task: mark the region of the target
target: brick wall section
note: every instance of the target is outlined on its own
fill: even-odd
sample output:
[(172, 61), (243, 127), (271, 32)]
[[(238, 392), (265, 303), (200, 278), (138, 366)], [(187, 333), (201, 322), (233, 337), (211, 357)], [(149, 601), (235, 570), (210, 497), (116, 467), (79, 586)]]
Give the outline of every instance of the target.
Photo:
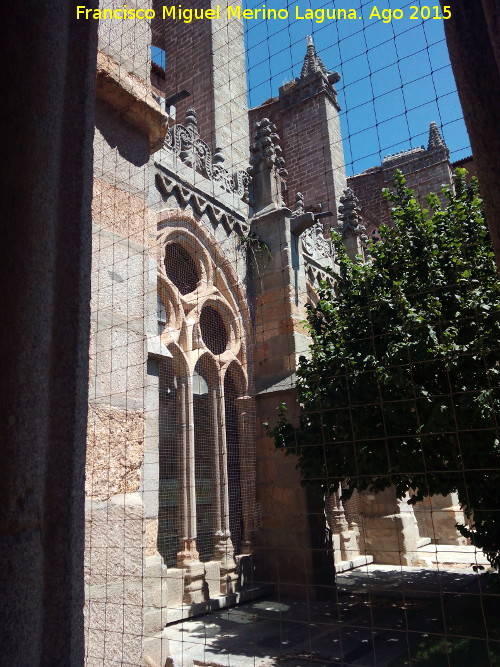
[(384, 179), (384, 175), (382, 167), (376, 167), (347, 179), (348, 186), (352, 188), (360, 202), (362, 212), (366, 222), (369, 222), (371, 225), (390, 224), (390, 216), (388, 203), (382, 195), (383, 188), (387, 186)]
[(407, 186), (414, 190), (418, 201), (423, 205), (427, 207), (426, 196), (431, 192), (440, 193), (442, 185), (449, 185), (452, 181), (452, 173), (446, 148), (425, 150), (425, 149), (411, 151), (387, 158), (383, 161), (382, 165), (368, 170), (347, 179), (349, 187), (351, 187), (360, 201), (362, 211), (369, 232), (373, 225), (391, 224), (390, 207), (382, 194), (382, 189), (391, 187), (394, 173), (399, 168), (404, 174), (407, 181)]
[(470, 156), (462, 159), (452, 163), (451, 167), (453, 171), (458, 168), (464, 168), (467, 170), (468, 174), (467, 180), (469, 181), (473, 176), (477, 176), (476, 170), (476, 166), (474, 163), (473, 158), (474, 157)]
[(217, 20), (194, 20), (189, 25), (178, 19), (161, 19), (161, 3), (155, 3), (157, 18), (153, 23), (153, 39), (155, 45), (166, 50), (166, 66), (164, 90), (167, 97), (185, 89), (191, 93), (190, 97), (176, 104), (177, 122), (183, 123), (187, 107), (193, 106), (196, 110), (200, 137), (212, 148), (221, 147), (226, 160), (225, 165), (230, 171), (234, 168), (245, 168), (248, 164), (249, 142), (247, 120), (247, 97), (243, 32), (242, 20), (232, 19), (228, 23), (226, 15), (227, 0), (216, 2), (209, 0), (194, 0), (188, 7), (195, 9), (215, 8), (218, 3), (221, 7), (221, 18)]
[(285, 164), (289, 174), (287, 180), (290, 204), (292, 207), (295, 200), (295, 193), (299, 192), (303, 194), (306, 207), (314, 206), (321, 203), (324, 210), (331, 209), (331, 205), (334, 201), (334, 188), (331, 180), (332, 172), (331, 158), (329, 148), (329, 129), (326, 125), (325, 102), (322, 95), (318, 95), (281, 112), (282, 147), (284, 152)]
[[(185, 89), (191, 93), (190, 97), (176, 104), (177, 118), (178, 122), (183, 122), (186, 110), (190, 105), (196, 109), (200, 134), (209, 144), (213, 142), (213, 124), (212, 63), (213, 59), (210, 21), (200, 20), (187, 25), (182, 21), (162, 18), (162, 2), (154, 2), (157, 18), (152, 22), (153, 34), (153, 44), (166, 50), (166, 66), (164, 88), (167, 97)], [(189, 7), (207, 9), (211, 4), (210, 0), (194, 0)]]

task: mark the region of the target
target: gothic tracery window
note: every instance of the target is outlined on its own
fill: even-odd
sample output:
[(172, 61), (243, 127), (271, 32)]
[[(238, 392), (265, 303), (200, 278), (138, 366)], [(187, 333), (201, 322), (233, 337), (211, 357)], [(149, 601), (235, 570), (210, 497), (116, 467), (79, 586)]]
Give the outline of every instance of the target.
[(227, 568), (227, 557), (240, 552), (244, 538), (244, 513), (242, 507), (241, 439), (243, 414), (238, 402), (243, 397), (248, 400), (245, 382), (242, 326), (235, 308), (219, 290), (214, 276), (220, 269), (215, 259), (193, 238), (174, 230), (164, 244), (159, 273), (160, 284), (157, 316), (160, 336), (174, 357), (161, 363), (159, 383), (160, 399), (159, 414), (160, 479), (158, 548), (168, 566), (182, 566), (183, 558), (207, 561), (222, 560)]

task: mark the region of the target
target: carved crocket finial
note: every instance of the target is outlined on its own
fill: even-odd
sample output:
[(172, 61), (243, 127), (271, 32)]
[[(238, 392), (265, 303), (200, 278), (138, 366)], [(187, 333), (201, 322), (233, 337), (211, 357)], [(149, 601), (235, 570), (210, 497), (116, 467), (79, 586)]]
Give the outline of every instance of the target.
[(302, 194), (303, 193), (297, 192), (296, 194), (295, 205), (294, 210), (292, 215), (293, 217), (297, 217), (303, 215), (305, 211), (304, 204), (304, 198)]
[(248, 189), (251, 180), (247, 172), (239, 169), (232, 175), (224, 166), (225, 159), (221, 147), (216, 147), (214, 154), (207, 143), (200, 138), (196, 112), (192, 106), (186, 110), (184, 124), (177, 124), (170, 128), (164, 143), (165, 147), (179, 156), (180, 160), (200, 173), (207, 178), (218, 182), (223, 189), (227, 192), (236, 194), (248, 203), (249, 193)]
[(357, 254), (363, 254), (366, 261), (371, 260), (370, 249), (366, 232), (366, 228), (362, 220), (361, 211), (359, 201), (351, 188), (347, 188), (344, 193), (340, 198), (341, 205), (339, 207), (339, 229), (346, 247), (352, 245), (351, 239), (358, 239), (355, 244), (358, 248)]
[(312, 35), (307, 35), (307, 48), (301, 72), (300, 79), (305, 79), (309, 74), (321, 72), (328, 80), (332, 86), (342, 78), (338, 72), (329, 72), (318, 54), (317, 54)]
[(366, 233), (366, 229), (362, 221), (359, 201), (351, 188), (347, 188), (344, 193), (340, 198), (341, 205), (339, 207), (339, 229), (344, 239), (350, 236), (358, 236), (363, 240), (367, 241)]
[(283, 207), (282, 193), (286, 186), (284, 179), (287, 175), (278, 136), (275, 125), (267, 117), (256, 123), (252, 137), (250, 166), (247, 171), (253, 178), (253, 198), (255, 211), (261, 211), (267, 208)]
[(301, 72), (300, 78), (304, 78), (312, 73), (321, 72), (326, 76), (328, 76), (327, 70), (322, 60), (317, 54), (312, 36), (308, 34), (307, 39), (307, 48)]
[(252, 156), (250, 160), (249, 174), (253, 175), (262, 167), (270, 169), (275, 168), (277, 172), (280, 176), (286, 176), (287, 174), (284, 164), (284, 160), (281, 155), (282, 150), (278, 143), (280, 138), (276, 132), (276, 126), (267, 117), (260, 121), (256, 122), (254, 126), (253, 141), (251, 147)]
[(446, 144), (441, 134), (437, 124), (434, 122), (430, 123), (429, 133), (428, 150), (440, 148), (447, 148)]

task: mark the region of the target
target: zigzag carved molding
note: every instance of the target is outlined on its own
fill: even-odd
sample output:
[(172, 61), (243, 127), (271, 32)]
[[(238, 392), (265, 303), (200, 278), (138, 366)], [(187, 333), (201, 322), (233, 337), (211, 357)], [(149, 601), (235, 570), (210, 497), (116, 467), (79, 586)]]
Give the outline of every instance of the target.
[(201, 217), (206, 214), (214, 226), (222, 225), (228, 236), (232, 233), (242, 236), (248, 233), (249, 225), (242, 221), (237, 219), (211, 203), (207, 199), (188, 188), (159, 173), (155, 173), (155, 184), (165, 202), (174, 197), (179, 207), (183, 210), (188, 207), (192, 209), (194, 213)]

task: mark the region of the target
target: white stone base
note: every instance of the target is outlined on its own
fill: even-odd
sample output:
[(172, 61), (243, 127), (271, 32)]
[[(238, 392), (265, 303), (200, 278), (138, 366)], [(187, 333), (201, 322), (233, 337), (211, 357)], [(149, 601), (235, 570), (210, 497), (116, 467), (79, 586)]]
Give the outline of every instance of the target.
[(373, 563), (373, 557), (369, 555), (364, 556), (357, 556), (350, 559), (337, 562), (336, 561), (334, 565), (336, 574), (350, 570)]
[(163, 610), (166, 614), (166, 626), (186, 619), (216, 611), (225, 608), (266, 596), (269, 596), (272, 592), (272, 587), (260, 585), (258, 586), (248, 587), (234, 593), (223, 595), (201, 602)]
[(419, 558), (425, 562), (426, 566), (431, 567), (435, 567), (439, 565), (450, 567), (456, 566), (460, 567), (467, 566), (472, 567), (481, 566), (487, 569), (490, 565), (486, 557), (482, 551), (477, 549), (472, 545), (467, 545), (461, 546), (454, 544), (430, 544), (418, 549)]
[(417, 539), (417, 547), (418, 549), (422, 547), (424, 547), (428, 545), (432, 542), (431, 538), (428, 537), (425, 537)]

